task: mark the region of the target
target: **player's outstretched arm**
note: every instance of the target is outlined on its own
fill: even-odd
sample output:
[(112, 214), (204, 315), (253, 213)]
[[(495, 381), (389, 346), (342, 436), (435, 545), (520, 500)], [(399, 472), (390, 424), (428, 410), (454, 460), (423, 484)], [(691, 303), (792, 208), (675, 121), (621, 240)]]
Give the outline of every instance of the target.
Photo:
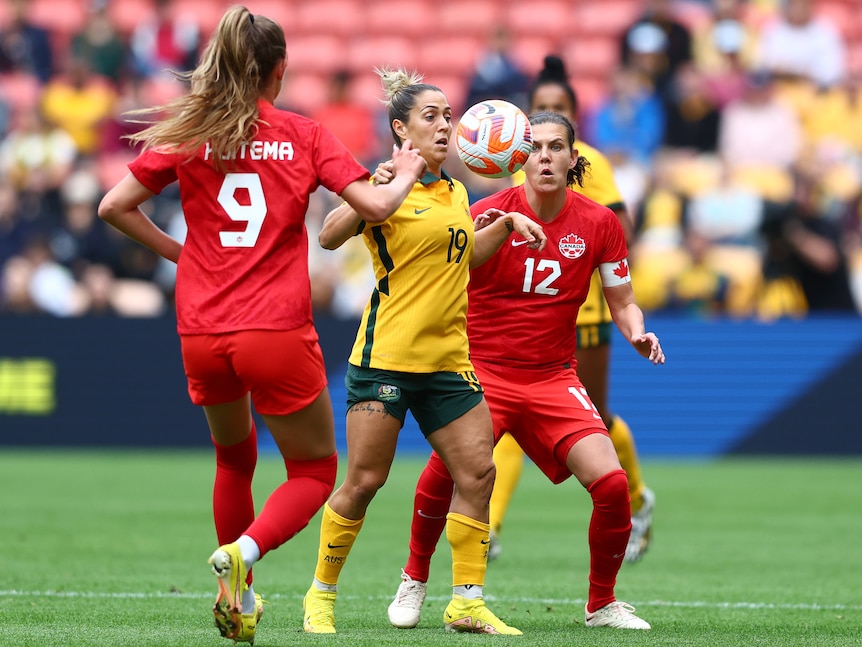
[(392, 160), (379, 164), (371, 183), (361, 180), (357, 180), (346, 187), (340, 196), (347, 202), (332, 210), (325, 218), (317, 240), (324, 249), (336, 249), (353, 236), (359, 233), (361, 222), (378, 223), (383, 222), (398, 208), (425, 170), (426, 164), (417, 149), (413, 149), (410, 141), (406, 140), (401, 148), (394, 147)]
[(604, 287), (603, 291), (609, 307), (613, 320), (622, 334), (642, 357), (646, 358), (656, 365), (665, 363), (665, 356), (657, 336), (652, 332), (646, 332), (643, 313), (636, 303), (631, 283), (627, 282), (613, 287)]
[(531, 249), (542, 250), (546, 244), (547, 238), (541, 226), (525, 215), (515, 212), (507, 213), (497, 209), (490, 209), (482, 214), (475, 219), (485, 221), (492, 220), (489, 224), (477, 228), (473, 256), (470, 263), (471, 269), (477, 267), (489, 259), (513, 233), (526, 241)]

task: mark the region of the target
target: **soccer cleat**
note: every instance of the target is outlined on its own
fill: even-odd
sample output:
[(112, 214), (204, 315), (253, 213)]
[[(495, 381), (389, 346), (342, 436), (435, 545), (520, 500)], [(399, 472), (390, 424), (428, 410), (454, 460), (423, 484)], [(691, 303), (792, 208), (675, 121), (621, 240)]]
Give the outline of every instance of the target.
[(487, 560), (490, 562), (498, 558), (502, 551), (500, 535), (491, 529), (489, 537), (490, 541), (489, 546)]
[(421, 609), (426, 596), (427, 583), (412, 579), (402, 568), (401, 577), (402, 581), (398, 588), (395, 598), (388, 608), (388, 617), (391, 624), (398, 628), (413, 628), (417, 626), (420, 620)]
[(323, 591), (312, 585), (303, 599), (303, 609), (304, 613), (303, 630), (308, 633), (321, 634), (336, 634), (334, 614), (334, 608), (337, 592)]
[(585, 623), (587, 627), (607, 627), (621, 629), (647, 630), (651, 629), (651, 625), (634, 614), (635, 609), (633, 606), (621, 601), (615, 601), (591, 613), (585, 609)]
[(216, 614), (215, 624), (222, 636), (233, 640), (236, 642), (246, 642), (253, 646), (257, 626), (264, 612), (264, 602), (259, 594), (255, 594), (255, 611), (247, 614), (241, 614), (241, 620), (238, 626)]
[(247, 572), (238, 543), (232, 543), (221, 546), (210, 556), (208, 563), (212, 565), (212, 571), (218, 578), (218, 593), (213, 609), (216, 625), (224, 637), (232, 639), (241, 631), (243, 625), (242, 600), (242, 593), (247, 586), (246, 582)]
[(467, 599), (462, 596), (455, 594), (444, 612), (445, 631), (451, 631), (503, 635), (522, 635), (521, 631), (516, 628), (508, 626), (493, 613), (485, 604), (484, 599)]
[(644, 488), (642, 496), (642, 504), (640, 509), (632, 515), (632, 528), (625, 555), (625, 561), (631, 563), (639, 561), (648, 549), (652, 535), (652, 515), (655, 503), (655, 493), (648, 488)]

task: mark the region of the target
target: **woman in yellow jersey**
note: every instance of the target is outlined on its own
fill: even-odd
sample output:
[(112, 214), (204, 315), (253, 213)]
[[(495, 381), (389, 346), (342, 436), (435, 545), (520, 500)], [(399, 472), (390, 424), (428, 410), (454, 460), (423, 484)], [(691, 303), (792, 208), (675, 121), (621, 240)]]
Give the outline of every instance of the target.
[(398, 435), (409, 410), (429, 443), (444, 460), (457, 485), (447, 517), (446, 533), (453, 555), (453, 596), (443, 615), (447, 630), (516, 635), (522, 632), (505, 624), (486, 607), (482, 595), (489, 542), (488, 505), (495, 475), (492, 457), (493, 438), (491, 416), (469, 358), (466, 328), (468, 270), (488, 259), (515, 231), (537, 249), (543, 249), (546, 240), (540, 226), (522, 214), (489, 210), (485, 228), (475, 232), (465, 187), (442, 171), (452, 133), (452, 110), (443, 92), (415, 73), (378, 69), (386, 93), (390, 125), (396, 144), (410, 141), (427, 162), (427, 170), (400, 207), (386, 219), (363, 219), (346, 203), (327, 215), (318, 238), (323, 247), (333, 249), (360, 233), (372, 257), (377, 282), (364, 313), (349, 361), (346, 382), (348, 393), (347, 431), (348, 461), (346, 478), (324, 507), (317, 564), (313, 582), (304, 600), (304, 630), (311, 633), (335, 633), (334, 609), (338, 578), (373, 497), (386, 480), (395, 454)]
[[(579, 313), (577, 321), (577, 372), (608, 429), (620, 462), (628, 477), (632, 511), (632, 530), (626, 553), (626, 562), (637, 562), (647, 550), (651, 537), (654, 494), (644, 483), (632, 434), (625, 421), (610, 411), (608, 404), (608, 388), (610, 353), (611, 315), (601, 289), (601, 282), (596, 271), (592, 278), (589, 294)], [(509, 504), (522, 472), (524, 453), (512, 437), (508, 433), (499, 440), (494, 452), (497, 477), (492, 496), (490, 517), (492, 542), (489, 559), (497, 557), (500, 551), (500, 533)], [(576, 94), (568, 81), (563, 61), (557, 56), (546, 56), (544, 66), (529, 93), (529, 113), (546, 111), (560, 113), (575, 123), (578, 109)], [(572, 189), (613, 210), (617, 214), (629, 240), (631, 236), (631, 222), (614, 180), (611, 164), (601, 153), (579, 139), (574, 146), (590, 164), (582, 186), (573, 184)], [(524, 182), (524, 172), (520, 172), (512, 179), (517, 185)]]

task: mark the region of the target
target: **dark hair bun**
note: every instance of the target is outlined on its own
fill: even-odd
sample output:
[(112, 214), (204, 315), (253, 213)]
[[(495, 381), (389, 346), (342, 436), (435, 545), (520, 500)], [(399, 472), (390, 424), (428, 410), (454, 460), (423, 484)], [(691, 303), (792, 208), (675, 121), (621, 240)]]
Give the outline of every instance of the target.
[(539, 80), (549, 80), (567, 82), (567, 75), (564, 62), (558, 55), (549, 55), (544, 58), (544, 66), (539, 75)]

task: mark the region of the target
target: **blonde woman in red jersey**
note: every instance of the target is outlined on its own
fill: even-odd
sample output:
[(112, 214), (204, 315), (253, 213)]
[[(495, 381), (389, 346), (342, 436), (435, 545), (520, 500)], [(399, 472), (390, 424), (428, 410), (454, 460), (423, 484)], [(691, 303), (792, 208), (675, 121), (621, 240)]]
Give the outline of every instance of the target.
[[(384, 220), (398, 207), (425, 169), (425, 161), (407, 140), (394, 154), (396, 180), (384, 187), (368, 183), (369, 173), (336, 138), (312, 120), (274, 108), (287, 65), (283, 28), (271, 20), (235, 5), (225, 13), (196, 70), (175, 74), (192, 85), (188, 94), (167, 106), (167, 115), (130, 139), (144, 143), (144, 152), (130, 166), (130, 173), (108, 192), (99, 207), (99, 216), (128, 236), (177, 265), (176, 302), (178, 329), (191, 400), (204, 409), (217, 459), (212, 507), (219, 547), (209, 558), (219, 589), (214, 609), (215, 622), (223, 637), (252, 643), (263, 608), (251, 585), (251, 565), (303, 529), (330, 495), (336, 476), (337, 462), (333, 416), (322, 355), (312, 318), (305, 216), (310, 194), (320, 185), (340, 195), (370, 222)], [(256, 518), (251, 487), (257, 456), (257, 441), (251, 401), (272, 434), (285, 462), (287, 478), (270, 496)], [(184, 245), (161, 231), (138, 206), (177, 180), (188, 230)], [(160, 115), (161, 107), (143, 112)]]
[[(616, 599), (614, 590), (631, 529), (628, 481), (602, 419), (572, 365), (576, 341), (575, 328), (578, 311), (587, 296), (593, 271), (598, 269), (615, 324), (640, 355), (657, 365), (666, 359), (655, 334), (645, 331), (643, 313), (636, 304), (630, 281), (624, 229), (613, 211), (567, 188), (575, 181), (583, 183), (584, 161), (574, 147), (576, 131), (571, 122), (559, 113), (543, 112), (530, 116), (534, 148), (525, 166), (526, 184), (506, 189), (471, 205), (474, 218), (491, 210), (523, 213), (541, 225), (548, 239), (544, 250), (532, 250), (516, 235), (484, 264), (472, 270), (469, 286), (468, 329), (471, 357), (493, 418), (495, 439), (508, 432), (553, 483), (561, 483), (573, 474), (592, 497), (593, 510), (588, 533), (590, 552), (589, 594), (585, 609), (585, 626), (648, 630), (651, 625), (634, 614), (634, 608)], [(388, 611), (391, 624), (405, 629), (418, 625), (433, 552), (442, 529), (438, 518), (446, 512), (453, 482), (439, 456), (433, 453), (416, 489), (408, 559), (397, 594)]]

